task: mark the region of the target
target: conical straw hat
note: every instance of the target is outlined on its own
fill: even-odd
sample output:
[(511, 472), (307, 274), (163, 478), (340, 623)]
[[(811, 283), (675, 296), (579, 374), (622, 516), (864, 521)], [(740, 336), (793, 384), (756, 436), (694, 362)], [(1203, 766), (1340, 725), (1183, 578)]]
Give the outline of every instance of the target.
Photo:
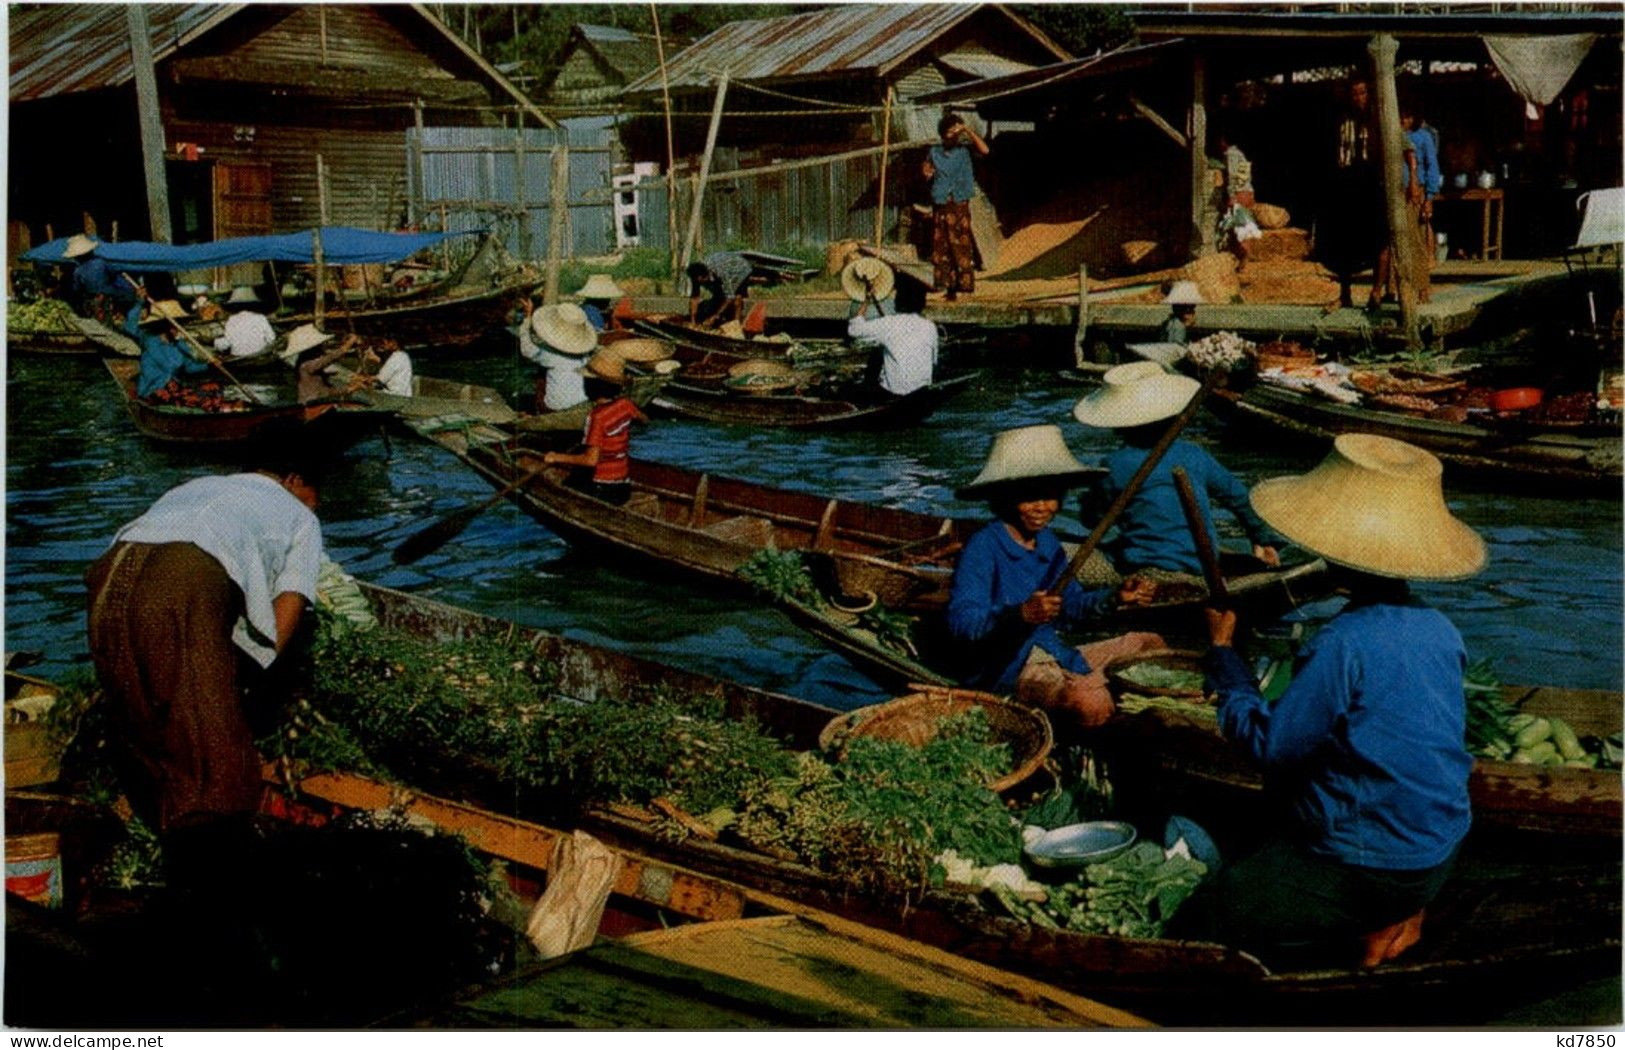
[(575, 293), (578, 298), (591, 299), (622, 299), (626, 294), (614, 281), (609, 274), (593, 274), (579, 290)]
[(331, 335), (320, 331), (314, 324), (305, 324), (296, 328), (288, 335), (285, 348), (278, 355), (285, 360), (292, 360), (302, 353), (331, 339)]
[(1005, 430), (994, 436), (985, 466), (977, 477), (956, 492), (960, 498), (982, 498), (998, 487), (1015, 482), (1042, 481), (1064, 488), (1077, 487), (1087, 476), (1102, 473), (1100, 469), (1086, 466), (1075, 458), (1067, 446), (1059, 427), (1051, 423)]
[(1340, 435), (1326, 459), (1308, 474), (1268, 479), (1252, 488), (1251, 504), (1265, 522), (1295, 544), (1332, 562), (1379, 576), (1419, 580), (1457, 580), (1477, 574), (1487, 562), (1487, 548), (1480, 535), (1452, 515), (1443, 498), (1441, 461), (1427, 451), (1397, 440), (1369, 434)]
[(593, 377), (617, 384), (626, 383), (625, 361), (622, 357), (606, 351), (599, 351), (591, 356), (584, 367), (580, 371), (583, 376)]
[(841, 284), (849, 298), (860, 303), (865, 301), (868, 294), (872, 294), (877, 303), (893, 293), (895, 286), (895, 273), (885, 262), (872, 256), (861, 256), (846, 264), (841, 273)]
[(183, 305), (176, 300), (167, 299), (153, 301), (140, 323), (144, 325), (150, 325), (160, 323), (170, 319), (184, 319), (190, 315)]
[(73, 234), (68, 240), (62, 251), (63, 256), (69, 258), (76, 258), (94, 251), (100, 245), (97, 241), (84, 234)]
[(532, 315), (531, 322), (533, 333), (550, 348), (566, 356), (583, 357), (593, 352), (597, 345), (597, 333), (580, 306), (568, 302), (539, 307)]
[(1201, 386), (1197, 381), (1186, 376), (1171, 374), (1158, 363), (1151, 361), (1140, 361), (1114, 367), (1105, 373), (1101, 387), (1080, 400), (1074, 407), (1074, 418), (1087, 425), (1104, 428), (1133, 427), (1177, 416)]
[(1164, 299), (1164, 303), (1172, 305), (1198, 305), (1204, 302), (1198, 283), (1193, 280), (1176, 281)]
[(228, 305), (243, 304), (259, 304), (261, 301), (252, 287), (245, 285), (235, 286), (226, 301)]

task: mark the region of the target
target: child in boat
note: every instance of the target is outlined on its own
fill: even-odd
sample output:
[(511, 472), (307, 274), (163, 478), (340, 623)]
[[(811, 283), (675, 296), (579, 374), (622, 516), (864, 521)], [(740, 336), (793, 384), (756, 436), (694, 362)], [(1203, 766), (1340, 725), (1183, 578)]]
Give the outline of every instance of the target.
[(1056, 631), (1109, 611), (1125, 597), (1105, 589), (1087, 590), (1074, 578), (1056, 596), (1047, 592), (1069, 567), (1067, 555), (1048, 526), (1058, 511), (1063, 494), (1093, 472), (1071, 456), (1057, 425), (1039, 425), (1004, 431), (995, 437), (984, 469), (958, 496), (987, 499), (996, 519), (969, 538), (955, 568), (947, 614), (948, 633), (962, 645), (962, 683), (974, 688), (1007, 693), (1084, 728), (1102, 725), (1115, 710), (1102, 671), (1109, 660), (1166, 644), (1157, 634), (1137, 633), (1079, 647), (1067, 646)]
[(1440, 461), (1420, 448), (1371, 434), (1337, 437), (1333, 452), (1309, 474), (1262, 481), (1251, 494), (1259, 514), (1292, 542), (1326, 559), (1350, 602), (1304, 647), (1285, 695), (1271, 705), (1262, 698), (1246, 663), (1232, 648), (1236, 613), (1209, 609), (1208, 689), (1217, 693), (1219, 729), (1262, 766), (1291, 823), (1261, 850), (1222, 871), (1180, 910), (1177, 935), (1214, 940), (1262, 953), (1314, 945), (1358, 951), (1367, 967), (1393, 958), (1420, 938), (1423, 909), (1440, 890), (1471, 821), (1467, 781), (1474, 761), (1464, 745), (1464, 644), (1454, 625), (1409, 592), (1407, 580), (1461, 580), (1479, 573), (1488, 558), (1483, 539), (1451, 514), (1443, 501)]
[[(1192, 442), (1176, 439), (1117, 520), (1115, 538), (1106, 546), (1117, 572), (1125, 577), (1138, 572), (1152, 578), (1200, 578), (1202, 566), (1179, 499), (1172, 472), (1176, 466), (1186, 471), (1205, 516), (1214, 550), (1220, 550), (1210, 503), (1215, 500), (1237, 518), (1251, 543), (1252, 559), (1233, 568), (1243, 571), (1279, 566), (1278, 540), (1250, 508), (1246, 488), (1206, 451)], [(1073, 415), (1085, 425), (1113, 429), (1124, 445), (1105, 458), (1106, 474), (1083, 496), (1083, 520), (1097, 520), (1126, 487), (1166, 428), (1166, 421), (1180, 413), (1200, 386), (1194, 379), (1169, 373), (1156, 362), (1145, 361), (1117, 366), (1106, 373), (1101, 387), (1078, 402)]]
[(629, 458), (630, 430), (633, 422), (647, 422), (647, 416), (623, 393), (626, 382), (623, 359), (612, 354), (601, 352), (594, 355), (581, 371), (586, 391), (593, 403), (584, 430), (582, 451), (569, 453), (549, 452), (543, 455), (545, 465), (567, 465), (577, 467), (571, 474), (569, 484), (607, 503), (623, 507), (630, 497)]

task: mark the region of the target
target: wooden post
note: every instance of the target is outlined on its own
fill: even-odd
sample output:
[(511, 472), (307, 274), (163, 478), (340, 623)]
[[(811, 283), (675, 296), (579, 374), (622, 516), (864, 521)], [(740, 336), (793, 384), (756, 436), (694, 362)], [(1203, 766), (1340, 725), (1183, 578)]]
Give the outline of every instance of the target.
[(678, 267), (679, 273), (685, 271), (693, 256), (695, 246), (699, 238), (706, 181), (708, 177), (723, 112), (728, 82), (728, 74), (725, 70), (718, 77), (712, 112), (693, 201), (690, 208), (689, 225)]
[(549, 252), (544, 281), (544, 304), (552, 304), (557, 301), (560, 264), (566, 250), (564, 243), (568, 228), (569, 184), (569, 153), (565, 138), (565, 133), (562, 129), (557, 132), (550, 183), (550, 211)]
[(515, 202), (518, 225), (517, 246), (522, 260), (529, 261), (531, 254), (531, 243), (528, 205), (526, 199), (525, 172), (526, 162), (522, 107), (515, 105), (516, 128), (515, 145)]
[(320, 60), (321, 66), (326, 66), (328, 62), (328, 31), (325, 4), (317, 4), (319, 39)]
[(674, 285), (679, 276), (678, 205), (675, 170), (675, 158), (671, 103), (667, 69), (657, 6), (651, 2), (650, 7), (660, 67), (665, 123), (667, 153), (668, 243), (670, 263)]
[[(449, 248), (449, 240), (443, 239), (440, 244), (441, 249), (442, 267), (449, 275), (451, 268), (451, 262)], [(448, 211), (446, 203), (442, 200), (439, 205), (440, 232), (445, 233), (449, 230), (448, 217)]]
[(894, 87), (888, 84), (884, 102), (883, 113), (882, 146), (874, 231), (874, 243), (877, 248), (883, 243), (891, 120), (891, 113), (894, 96)]
[(168, 244), (172, 240), (171, 221), (167, 189), (164, 134), (152, 54), (150, 32), (146, 7), (136, 2), (125, 6), (138, 112), (141, 146), (152, 241)]
[[(1396, 40), (1392, 35), (1378, 34), (1368, 44), (1380, 138), (1383, 187), (1393, 272), (1399, 290), (1402, 324), (1407, 347), (1414, 352), (1421, 347), (1416, 297), (1419, 247), (1416, 231), (1401, 183), (1404, 140), (1400, 122), (1395, 73)], [(1380, 296), (1381, 290), (1376, 288), (1372, 294)]]
[(318, 223), (313, 235), (313, 260), (315, 275), (315, 289), (314, 322), (319, 329), (323, 322), (325, 303), (325, 275), (324, 252), (321, 229), (327, 222), (327, 202), (324, 158), (319, 152), (316, 156), (316, 169), (318, 201)]
[(410, 157), (409, 184), (410, 221), (414, 228), (420, 228), (424, 220), (425, 203), (424, 198), (424, 101), (420, 98), (413, 101), (414, 121), (416, 136), (415, 144)]
[(1074, 340), (1074, 354), (1075, 368), (1082, 370), (1087, 360), (1086, 342), (1089, 317), (1089, 308), (1087, 266), (1080, 263), (1078, 274), (1079, 304)]
[(1190, 254), (1196, 258), (1213, 251), (1209, 233), (1203, 227), (1212, 188), (1207, 166), (1206, 148), (1207, 122), (1205, 102), (1206, 86), (1205, 58), (1197, 53), (1192, 60), (1192, 98), (1189, 119), (1188, 138), (1191, 180), (1191, 237)]

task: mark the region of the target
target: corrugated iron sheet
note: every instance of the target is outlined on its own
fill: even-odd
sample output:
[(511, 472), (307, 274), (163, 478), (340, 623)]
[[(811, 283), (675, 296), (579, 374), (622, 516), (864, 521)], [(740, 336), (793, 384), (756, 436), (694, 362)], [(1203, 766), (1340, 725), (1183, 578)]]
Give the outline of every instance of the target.
[[(11, 102), (21, 102), (121, 85), (132, 79), (129, 34), (125, 4), (52, 4), (38, 10), (11, 13), (9, 36)], [(148, 4), (147, 9), (154, 61), (161, 61), (188, 42), (240, 11), (245, 4)]]
[[(668, 79), (673, 89), (709, 86), (723, 69), (735, 80), (761, 80), (805, 77), (863, 71), (885, 71), (980, 9), (976, 4), (842, 5), (782, 18), (734, 22), (722, 27), (668, 61)], [(658, 69), (628, 86), (629, 95), (661, 90)]]

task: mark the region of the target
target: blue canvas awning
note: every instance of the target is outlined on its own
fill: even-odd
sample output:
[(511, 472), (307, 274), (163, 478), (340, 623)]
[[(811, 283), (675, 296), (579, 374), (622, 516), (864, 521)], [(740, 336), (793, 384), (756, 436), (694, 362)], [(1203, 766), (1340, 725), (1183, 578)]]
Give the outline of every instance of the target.
[[(294, 233), (224, 239), (206, 243), (178, 246), (152, 242), (101, 242), (97, 253), (116, 269), (134, 272), (170, 272), (197, 270), (262, 261), (314, 263), (313, 230)], [(430, 233), (390, 233), (347, 227), (321, 227), (324, 262), (332, 266), (396, 262), (450, 238), (486, 232), (479, 229)], [(76, 261), (62, 255), (69, 238), (58, 238), (22, 254), (24, 260), (48, 264), (70, 264)]]

